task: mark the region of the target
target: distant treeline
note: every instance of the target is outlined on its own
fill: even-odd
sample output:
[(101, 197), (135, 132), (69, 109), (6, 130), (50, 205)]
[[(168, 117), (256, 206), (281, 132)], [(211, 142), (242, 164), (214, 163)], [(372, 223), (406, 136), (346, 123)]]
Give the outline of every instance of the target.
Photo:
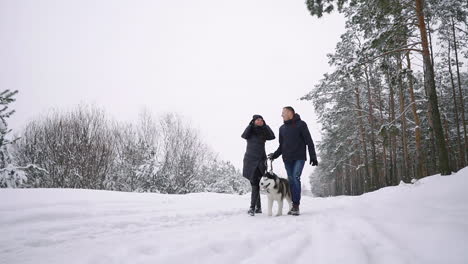
[(243, 179), (240, 173), (231, 163), (218, 160), (216, 156), (201, 139), (198, 132), (192, 128), (186, 120), (175, 114), (167, 114), (159, 118), (155, 118), (147, 112), (142, 112), (136, 124), (115, 122), (109, 119), (103, 110), (89, 106), (80, 106), (71, 111), (56, 110), (28, 123), (15, 141), (1, 149), (9, 155), (9, 160), (3, 164), (4, 172), (0, 178), (1, 187), (66, 188), (79, 188), (124, 191), (150, 192), (179, 194), (204, 191), (230, 193), (245, 193), (249, 186), (247, 181)]

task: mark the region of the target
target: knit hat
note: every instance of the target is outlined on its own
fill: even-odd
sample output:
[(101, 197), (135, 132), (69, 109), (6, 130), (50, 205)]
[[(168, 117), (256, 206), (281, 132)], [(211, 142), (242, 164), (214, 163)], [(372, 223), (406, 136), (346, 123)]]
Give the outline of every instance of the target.
[(261, 118), (263, 121), (263, 117), (261, 115), (255, 114), (254, 116), (253, 114), (252, 120), (257, 120), (255, 119)]

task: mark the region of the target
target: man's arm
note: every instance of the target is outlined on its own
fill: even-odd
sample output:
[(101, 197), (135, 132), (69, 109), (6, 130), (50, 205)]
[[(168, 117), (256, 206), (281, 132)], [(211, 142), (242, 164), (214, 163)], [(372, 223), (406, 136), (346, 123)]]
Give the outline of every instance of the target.
[(275, 159), (279, 157), (281, 154), (282, 156), (282, 145), (283, 141), (281, 131), (281, 130), (280, 128), (279, 135), (279, 146), (277, 150), (275, 152), (268, 155), (270, 159)]
[(306, 144), (308, 147), (309, 155), (311, 164), (313, 165), (317, 165), (317, 159), (314, 144), (310, 134), (310, 132), (306, 123), (304, 122), (303, 121), (304, 126), (302, 126), (301, 133), (304, 139)]

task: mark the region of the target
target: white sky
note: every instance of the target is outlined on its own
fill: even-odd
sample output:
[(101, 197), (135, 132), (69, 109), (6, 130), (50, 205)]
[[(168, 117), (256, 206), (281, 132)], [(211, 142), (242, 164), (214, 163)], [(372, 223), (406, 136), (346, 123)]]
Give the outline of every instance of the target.
[[(311, 102), (302, 102), (297, 99), (307, 93), (328, 69), (326, 54), (332, 52), (340, 34), (344, 32), (344, 19), (338, 15), (329, 15), (319, 19), (310, 16), (303, 0), (238, 0), (234, 1), (220, 0), (138, 1), (118, 0), (0, 0), (0, 89), (16, 89), (20, 92), (14, 105), (17, 112), (10, 120), (10, 126), (18, 132), (29, 120), (52, 108), (71, 108), (81, 103), (90, 103), (103, 108), (116, 120), (133, 121), (144, 107), (157, 115), (166, 112), (176, 112), (190, 119), (193, 125), (199, 129), (205, 140), (222, 159), (231, 160), (240, 170), (246, 143), (239, 137), (253, 114), (262, 114), (277, 136), (282, 120), (280, 116), (282, 107), (292, 105), (308, 124), (315, 142), (320, 139), (319, 129)], [(282, 161), (275, 161), (275, 171), (285, 177)], [(307, 164), (302, 177), (308, 188), (308, 176), (313, 169)], [(278, 144), (277, 140), (267, 143), (267, 153), (275, 150)]]

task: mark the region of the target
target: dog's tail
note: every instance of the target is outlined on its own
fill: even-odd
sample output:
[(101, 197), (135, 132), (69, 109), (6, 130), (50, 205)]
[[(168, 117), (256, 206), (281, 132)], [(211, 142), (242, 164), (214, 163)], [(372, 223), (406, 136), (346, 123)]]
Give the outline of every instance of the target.
[(280, 178), (279, 190), (278, 190), (281, 195), (281, 199), (284, 199), (286, 197), (291, 197), (291, 192), (289, 183), (286, 179)]
[(289, 182), (287, 180), (286, 182), (285, 186), (286, 184), (287, 193), (286, 193), (288, 197), (292, 197), (290, 186)]

